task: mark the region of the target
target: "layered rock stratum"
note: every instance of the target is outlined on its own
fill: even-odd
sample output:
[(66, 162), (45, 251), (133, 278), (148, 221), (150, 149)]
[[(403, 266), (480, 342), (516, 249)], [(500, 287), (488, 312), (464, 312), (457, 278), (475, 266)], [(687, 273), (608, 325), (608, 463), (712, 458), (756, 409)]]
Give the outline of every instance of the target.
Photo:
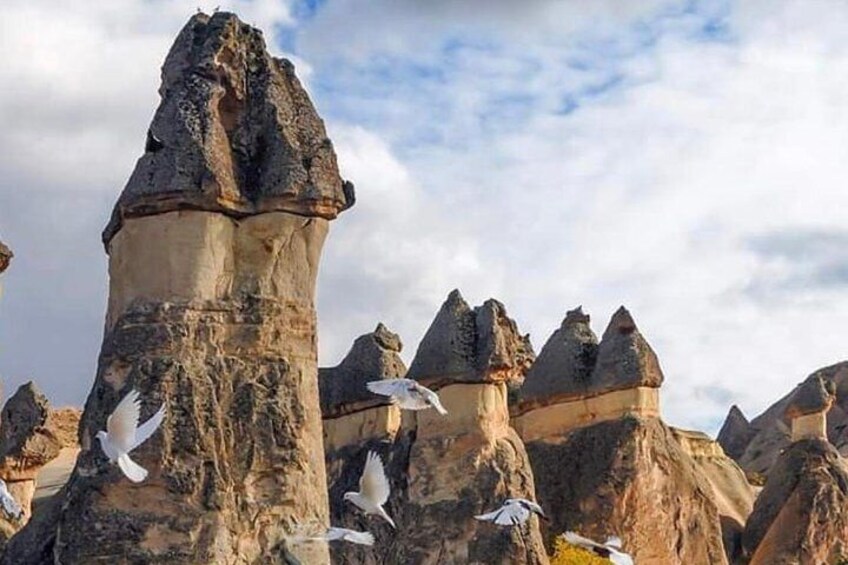
[[(671, 564), (684, 563), (727, 563), (722, 540), (721, 513), (715, 501), (715, 492), (703, 464), (691, 456), (702, 447), (692, 447), (700, 442), (686, 439), (687, 448), (660, 419), (658, 390), (664, 379), (659, 360), (625, 308), (615, 312), (599, 343), (590, 327), (590, 318), (579, 309), (568, 312), (560, 328), (546, 342), (535, 365), (531, 368), (512, 408), (513, 422), (526, 445), (535, 478), (538, 499), (551, 517), (550, 526), (544, 530), (549, 543), (564, 530), (574, 530), (599, 539), (618, 534), (637, 563)], [(716, 473), (716, 482), (722, 484), (723, 469)], [(735, 484), (730, 490), (746, 488)]]
[[(105, 331), (96, 378), (79, 425), (81, 452), (69, 481), (10, 543), (2, 562), (20, 564), (49, 562), (76, 563), (275, 563), (296, 557), (305, 563), (328, 563), (326, 544), (318, 543), (287, 551), (285, 540), (298, 523), (328, 524), (328, 507), (317, 380), (315, 278), (330, 219), (353, 203), (353, 188), (340, 178), (332, 145), (290, 62), (269, 56), (261, 33), (226, 12), (193, 16), (178, 36), (162, 68), (161, 102), (148, 132), (145, 150), (119, 199), (103, 237), (109, 257), (110, 289)], [(132, 455), (151, 474), (143, 484), (130, 484), (106, 458), (93, 438), (122, 397), (134, 388), (141, 392), (143, 421), (164, 402), (169, 410), (160, 429)]]

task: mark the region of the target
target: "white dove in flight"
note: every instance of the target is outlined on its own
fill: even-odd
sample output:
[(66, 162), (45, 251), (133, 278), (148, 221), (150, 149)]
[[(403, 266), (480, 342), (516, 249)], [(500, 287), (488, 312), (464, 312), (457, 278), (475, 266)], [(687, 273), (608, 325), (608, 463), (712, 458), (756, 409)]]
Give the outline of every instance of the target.
[(546, 520), (547, 518), (539, 504), (523, 498), (506, 499), (500, 509), (484, 514), (474, 516), (477, 520), (493, 522), (498, 525), (507, 526), (517, 526), (526, 522), (533, 512)]
[(365, 384), (368, 390), (376, 394), (390, 397), (393, 403), (403, 409), (416, 411), (434, 407), (441, 415), (446, 415), (447, 411), (441, 403), (437, 393), (419, 384), (415, 380), (404, 378), (371, 381)]
[(5, 514), (9, 517), (19, 521), (23, 515), (23, 511), (21, 507), (9, 491), (5, 482), (0, 478), (0, 506)]
[(99, 431), (96, 435), (104, 452), (112, 463), (117, 463), (124, 474), (130, 481), (138, 483), (143, 481), (149, 472), (129, 458), (129, 453), (149, 438), (161, 424), (165, 415), (165, 404), (161, 406), (158, 411), (143, 424), (139, 427), (140, 413), (140, 404), (139, 393), (135, 390), (131, 390), (120, 402), (107, 420), (106, 431)]
[(324, 533), (316, 536), (296, 538), (296, 542), (309, 541), (344, 541), (356, 544), (371, 546), (375, 543), (374, 535), (367, 531), (362, 532), (346, 528), (330, 527)]
[(360, 492), (348, 492), (344, 494), (344, 501), (350, 501), (367, 515), (378, 515), (387, 521), (395, 529), (395, 523), (383, 507), (389, 497), (390, 487), (381, 458), (374, 451), (369, 451), (366, 458), (366, 462), (359, 483)]
[(572, 532), (566, 532), (563, 536), (568, 543), (591, 551), (597, 555), (608, 559), (612, 563), (616, 565), (634, 565), (634, 561), (630, 555), (622, 552), (622, 543), (619, 537), (609, 537), (604, 544), (601, 544)]

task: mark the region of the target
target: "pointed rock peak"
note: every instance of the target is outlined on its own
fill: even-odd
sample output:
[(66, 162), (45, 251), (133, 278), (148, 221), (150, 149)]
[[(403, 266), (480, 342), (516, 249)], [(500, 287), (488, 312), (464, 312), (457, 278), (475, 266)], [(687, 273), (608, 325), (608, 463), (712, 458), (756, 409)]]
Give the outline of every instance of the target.
[(748, 420), (744, 414), (738, 406), (734, 404), (730, 409), (726, 420), (743, 423), (746, 425), (750, 424)]
[(398, 353), (402, 347), (400, 337), (380, 323), (373, 332), (359, 336), (354, 342), (350, 350), (340, 364), (334, 367), (319, 369), (319, 390), (323, 417), (334, 417), (366, 405), (385, 403), (385, 399), (376, 397), (366, 389), (366, 383), (370, 381), (403, 377), (406, 372), (406, 366)]
[(734, 459), (738, 459), (744, 454), (745, 450), (756, 432), (751, 427), (749, 422), (740, 409), (734, 404), (729, 411), (725, 420), (717, 437), (717, 441), (727, 455)]
[(458, 290), (453, 290), (449, 295), (420, 343), (409, 372), (410, 377), (436, 385), (448, 384), (452, 382), (500, 382), (521, 380), (535, 357), (528, 336), (520, 334), (516, 323), (509, 317), (503, 304), (491, 298), (481, 306), (471, 309)]
[(629, 334), (637, 331), (637, 327), (633, 318), (629, 311), (624, 306), (620, 306), (618, 310), (613, 315), (603, 337), (606, 338), (607, 334), (613, 332), (621, 334)]
[(379, 323), (372, 335), (379, 346), (385, 349), (396, 352), (401, 352), (403, 345), (399, 335), (390, 331), (383, 323)]
[(328, 138), (323, 123), (296, 76), (291, 61), (274, 58), (267, 51), (261, 31), (240, 21), (234, 14), (219, 11), (210, 17), (202, 13), (192, 17), (177, 37), (162, 67), (161, 102), (146, 135), (144, 151), (118, 202), (102, 237), (106, 245), (119, 230), (126, 218), (186, 209), (220, 212), (237, 217), (279, 210), (331, 219), (354, 202), (353, 186), (341, 179), (333, 146)]
[(597, 363), (591, 379), (591, 391), (600, 392), (639, 387), (638, 386), (660, 388), (664, 378), (657, 356), (640, 332), (628, 310), (622, 306), (613, 315), (599, 345)]
[(0, 241), (0, 273), (4, 272), (8, 267), (14, 255), (10, 249), (4, 244)]
[(557, 402), (566, 398), (585, 394), (590, 388), (590, 378), (596, 362), (599, 341), (589, 325), (589, 315), (582, 313), (582, 307), (568, 311), (560, 327), (550, 337), (541, 350), (538, 357), (528, 373), (524, 383), (518, 394), (520, 411)]
[[(43, 465), (58, 454), (59, 447), (58, 440), (50, 433), (45, 431), (45, 426), (49, 413), (49, 403), (47, 399), (31, 381), (18, 388), (14, 395), (7, 401), (0, 414), (0, 470), (16, 467), (22, 472), (27, 468)], [(10, 476), (7, 472), (4, 476), (8, 479)]]
[(814, 374), (798, 386), (790, 399), (786, 409), (786, 416), (791, 419), (803, 415), (826, 411), (830, 408), (835, 398), (835, 386), (831, 380), (822, 378), (821, 376)]
[(566, 315), (561, 325), (562, 328), (578, 325), (589, 325), (590, 321), (590, 317), (589, 314), (585, 314), (582, 309), (582, 306), (578, 306), (577, 308), (567, 311)]

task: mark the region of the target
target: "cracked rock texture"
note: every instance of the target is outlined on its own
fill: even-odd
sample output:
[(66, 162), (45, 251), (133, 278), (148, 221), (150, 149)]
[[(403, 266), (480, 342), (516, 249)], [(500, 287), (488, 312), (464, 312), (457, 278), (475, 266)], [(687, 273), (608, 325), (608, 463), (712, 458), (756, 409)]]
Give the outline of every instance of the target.
[[(285, 541), (299, 523), (328, 524), (328, 508), (317, 378), (315, 279), (329, 220), (353, 202), (352, 186), (341, 181), (331, 143), (290, 62), (268, 56), (261, 33), (226, 12), (192, 16), (177, 38), (162, 67), (161, 103), (153, 120), (145, 148), (103, 234), (111, 265), (109, 306), (97, 373), (79, 426), (81, 453), (69, 481), (11, 542), (3, 563), (180, 563), (184, 564), (281, 563), (296, 557), (306, 564), (330, 562), (325, 543), (287, 549)], [(119, 401), (133, 387), (141, 392), (143, 421), (165, 402), (169, 411), (159, 430), (132, 457), (151, 472), (145, 483), (131, 484), (104, 456), (94, 436)]]

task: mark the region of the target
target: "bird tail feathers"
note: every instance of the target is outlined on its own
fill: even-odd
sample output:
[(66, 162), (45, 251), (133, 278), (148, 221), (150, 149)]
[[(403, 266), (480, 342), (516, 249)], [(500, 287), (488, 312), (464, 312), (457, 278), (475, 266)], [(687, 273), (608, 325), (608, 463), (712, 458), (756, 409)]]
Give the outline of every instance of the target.
[(131, 481), (137, 483), (144, 481), (148, 474), (147, 470), (136, 463), (131, 459), (128, 454), (121, 454), (117, 461), (118, 465), (126, 477)]

